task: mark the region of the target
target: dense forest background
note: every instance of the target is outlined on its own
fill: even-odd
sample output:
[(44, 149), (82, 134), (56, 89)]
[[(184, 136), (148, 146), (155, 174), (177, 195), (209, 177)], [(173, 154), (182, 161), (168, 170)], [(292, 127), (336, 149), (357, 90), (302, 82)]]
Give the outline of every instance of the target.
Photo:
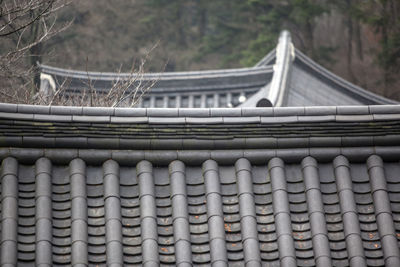
[(146, 62), (146, 70), (151, 71), (173, 71), (211, 69), (251, 66), (263, 57), (276, 45), (280, 31), (286, 29), (290, 31), (296, 47), (316, 61), (340, 76), (362, 87), (390, 98), (400, 100), (400, 2), (396, 0), (259, 0), (221, 0), (215, 1), (193, 0), (135, 0), (127, 1), (105, 0), (94, 1), (74, 1), (69, 5), (57, 11), (57, 23), (73, 22), (68, 28), (42, 43), (34, 52), (34, 60), (57, 67), (95, 71), (129, 71), (136, 60), (149, 56)]

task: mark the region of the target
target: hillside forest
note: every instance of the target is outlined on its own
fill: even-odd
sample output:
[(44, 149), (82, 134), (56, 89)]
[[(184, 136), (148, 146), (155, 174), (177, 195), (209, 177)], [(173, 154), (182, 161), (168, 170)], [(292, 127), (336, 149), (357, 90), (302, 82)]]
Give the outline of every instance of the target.
[[(141, 59), (146, 58), (145, 71), (173, 71), (227, 68), (252, 66), (276, 46), (279, 34), (284, 29), (289, 30), (296, 47), (317, 62), (342, 77), (366, 89), (393, 99), (400, 100), (400, 2), (396, 0), (222, 0), (215, 1), (197, 0), (133, 0), (127, 1), (105, 0), (94, 1), (74, 1), (64, 4), (44, 18), (54, 22), (55, 28), (60, 30), (29, 48), (13, 66), (22, 69), (33, 69), (33, 78), (13, 78), (13, 85), (35, 83), (36, 76), (33, 67), (36, 62), (69, 69), (109, 72), (129, 72)], [(0, 37), (0, 53), (2, 57), (15, 48), (16, 43), (24, 33), (26, 40), (36, 40), (35, 34), (40, 36), (43, 26), (38, 25), (36, 30), (21, 32)], [(0, 86), (11, 86), (3, 80)], [(4, 74), (5, 70), (2, 63), (0, 71)], [(7, 71), (15, 71), (9, 65)]]

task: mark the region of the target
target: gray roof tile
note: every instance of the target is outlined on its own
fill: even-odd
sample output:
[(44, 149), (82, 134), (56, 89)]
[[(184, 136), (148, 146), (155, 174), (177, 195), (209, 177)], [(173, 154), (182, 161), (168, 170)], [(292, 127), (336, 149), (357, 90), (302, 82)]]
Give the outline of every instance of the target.
[(179, 117), (209, 117), (210, 115), (210, 109), (206, 109), (188, 108), (178, 108), (178, 113)]
[(379, 156), (373, 155), (368, 158), (367, 164), (371, 187), (371, 192), (373, 197), (373, 201), (378, 228), (380, 237), (386, 265), (387, 259), (391, 257), (391, 265), (394, 266), (400, 264), (400, 253), (397, 244), (396, 232), (394, 227), (389, 197), (387, 192), (386, 177), (385, 179), (383, 160)]
[(72, 117), (72, 121), (75, 122), (83, 122), (100, 123), (109, 123), (111, 119), (110, 116), (98, 116), (80, 115), (73, 115)]
[[(136, 109), (128, 108), (116, 108), (112, 110), (114, 110), (114, 114), (115, 116), (126, 117), (146, 117), (147, 115), (147, 109), (145, 108), (134, 108)], [(111, 116), (112, 112), (109, 112), (110, 114)]]
[(18, 106), (14, 104), (4, 103), (0, 103), (0, 111), (3, 112), (17, 112)]
[(124, 124), (142, 124), (147, 123), (149, 122), (149, 118), (144, 116), (140, 117), (133, 117), (135, 116), (130, 117), (114, 116), (112, 116), (110, 120), (111, 123)]
[[(328, 233), (326, 224), (321, 191), (320, 190), (320, 183), (318, 175), (317, 162), (312, 157), (306, 157), (302, 162), (304, 180), (305, 186), (305, 190), (307, 199), (308, 211), (312, 236), (312, 240), (315, 257), (317, 264), (325, 264), (319, 266), (332, 266), (329, 243), (328, 237)], [(323, 256), (323, 260), (317, 261)]]
[(63, 106), (51, 106), (50, 109), (50, 114), (70, 115), (82, 115), (83, 111), (83, 108), (81, 107)]
[[(284, 162), (279, 158), (272, 158), (268, 165), (271, 179), (274, 215), (279, 253), (280, 262), (282, 266), (296, 266), (295, 259), (296, 258), (294, 244), (292, 234), (292, 227), (290, 217), (290, 213), (288, 195), (287, 191), (286, 178), (284, 170)], [(294, 260), (288, 260), (288, 258), (292, 258)]]
[(332, 115), (336, 115), (337, 113), (337, 107), (335, 106), (306, 106), (305, 109), (305, 115), (309, 116), (313, 116), (318, 115), (316, 116)]
[(24, 104), (18, 104), (17, 107), (17, 112), (24, 113), (28, 113), (45, 114), (49, 114), (50, 110), (50, 106), (29, 105)]
[(213, 108), (211, 109), (210, 110), (210, 116), (213, 117), (240, 117), (242, 112), (242, 110), (241, 109), (223, 108)]
[(83, 107), (82, 110), (82, 114), (84, 115), (99, 116), (110, 115), (114, 115), (115, 111), (115, 109), (110, 109), (105, 107), (99, 108), (101, 107)]
[(243, 249), (245, 261), (246, 263), (251, 262), (261, 264), (261, 260), (259, 248), (259, 244), (258, 237), (256, 216), (254, 199), (252, 185), (251, 168), (251, 164), (247, 159), (241, 158), (235, 164), (239, 201), (240, 212), (241, 222), (240, 220), (242, 239)]
[(369, 108), (368, 106), (338, 106), (337, 109), (337, 114), (340, 115), (350, 114), (353, 115), (367, 115), (370, 113)]
[(36, 167), (35, 165), (36, 173), (36, 199), (35, 206), (37, 207), (36, 214), (36, 261), (36, 265), (43, 264), (51, 264), (52, 246), (52, 218), (51, 195), (52, 197), (51, 183), (52, 163), (46, 158), (41, 158), (36, 161)]
[(154, 188), (153, 172), (153, 168), (151, 163), (147, 161), (140, 161), (137, 166), (137, 172), (139, 184), (140, 192), (140, 214), (142, 227), (141, 236), (142, 244), (142, 248), (143, 264), (151, 264), (159, 262), (158, 247), (157, 239), (158, 235), (157, 231), (155, 195)]
[(273, 108), (241, 108), (242, 112), (242, 116), (246, 116), (244, 117), (251, 116), (265, 116), (263, 117), (273, 116)]
[(178, 116), (178, 109), (172, 108), (148, 108), (147, 111), (147, 116), (152, 117), (174, 117)]
[(278, 108), (273, 108), (273, 113), (275, 117), (280, 117), (298, 115), (305, 115), (305, 107), (282, 107)]

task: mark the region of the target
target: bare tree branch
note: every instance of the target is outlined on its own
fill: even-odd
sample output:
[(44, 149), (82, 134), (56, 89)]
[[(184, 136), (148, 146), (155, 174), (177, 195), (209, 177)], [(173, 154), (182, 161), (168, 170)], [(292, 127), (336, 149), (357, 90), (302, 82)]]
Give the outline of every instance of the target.
[[(63, 31), (71, 25), (72, 21), (60, 25), (57, 21), (56, 12), (68, 4), (71, 0), (0, 0), (0, 40), (4, 40), (9, 43), (10, 50), (0, 51), (0, 101), (19, 103), (50, 105), (101, 106), (122, 107), (134, 107), (140, 100), (158, 81), (159, 77), (144, 79), (145, 66), (150, 54), (158, 44), (154, 45), (142, 60), (133, 62), (129, 75), (118, 76), (107, 91), (100, 91), (96, 89), (88, 70), (88, 57), (86, 61), (86, 71), (87, 77), (82, 82), (85, 87), (78, 92), (70, 90), (69, 84), (70, 80), (58, 81), (60, 84), (46, 90), (39, 90), (40, 78), (36, 69), (36, 60), (40, 62), (40, 58), (43, 54), (44, 49), (43, 43)], [(121, 73), (121, 65), (117, 73)]]
[[(0, 37), (2, 37), (10, 35), (22, 30), (28, 27), (37, 21), (44, 16), (44, 15), (51, 7), (55, 1), (53, 0), (51, 0), (47, 6), (41, 11), (40, 11), (38, 15), (37, 15), (32, 19), (26, 23), (10, 31), (5, 33), (0, 33)], [(16, 17), (8, 20), (10, 21), (5, 25), (4, 24), (3, 29), (13, 23), (19, 16)], [(16, 10), (15, 12), (21, 12)], [(11, 15), (10, 13), (7, 15)]]
[[(70, 3), (69, 0), (1, 0), (0, 13), (0, 41), (6, 49), (0, 50), (0, 92), (0, 101), (5, 101), (19, 103), (33, 102), (35, 101), (44, 102), (37, 94), (38, 90), (39, 76), (36, 70), (36, 61), (40, 61), (45, 47), (41, 44), (63, 31), (71, 25), (72, 21), (60, 25), (57, 21), (56, 12)], [(7, 91), (13, 92), (10, 97)]]

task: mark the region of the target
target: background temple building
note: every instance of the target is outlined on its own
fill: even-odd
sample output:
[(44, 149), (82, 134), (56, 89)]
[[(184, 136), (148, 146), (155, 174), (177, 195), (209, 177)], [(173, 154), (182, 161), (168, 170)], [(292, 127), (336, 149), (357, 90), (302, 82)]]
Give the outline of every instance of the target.
[[(136, 107), (179, 108), (245, 107), (266, 106), (307, 106), (342, 105), (393, 104), (397, 102), (367, 91), (335, 75), (313, 61), (293, 46), (289, 32), (285, 31), (281, 33), (277, 48), (272, 51), (251, 68), (217, 70), (182, 72), (146, 73), (135, 83), (156, 80), (155, 84), (141, 100)], [(41, 65), (42, 77), (42, 90), (56, 90), (60, 85), (65, 84), (67, 93), (79, 93), (86, 89), (89, 83), (95, 88), (97, 92), (105, 94), (115, 82), (133, 77), (131, 73), (103, 73), (69, 70)]]
[[(209, 266), (400, 266), (400, 107), (396, 102), (368, 92), (336, 76), (315, 63), (293, 47), (288, 32), (281, 34), (278, 47), (252, 68), (210, 71), (152, 74), (144, 74), (145, 79), (158, 79), (157, 83), (142, 100), (138, 108), (102, 107), (39, 106), (15, 104), (0, 104), (1, 215), (0, 266)], [(102, 92), (125, 74), (82, 72), (42, 66), (42, 90), (50, 92), (69, 78), (67, 93), (80, 94), (90, 79), (96, 91)]]

